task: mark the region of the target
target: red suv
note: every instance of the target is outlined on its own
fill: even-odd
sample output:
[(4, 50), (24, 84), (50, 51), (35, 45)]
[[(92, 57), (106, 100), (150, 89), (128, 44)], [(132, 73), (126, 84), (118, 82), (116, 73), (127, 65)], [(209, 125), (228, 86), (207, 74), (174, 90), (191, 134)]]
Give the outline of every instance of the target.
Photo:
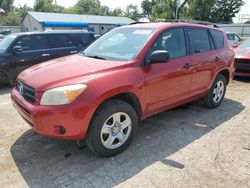
[(20, 114), (37, 133), (45, 136), (69, 140), (79, 140), (86, 139), (87, 146), (95, 153), (102, 156), (113, 156), (125, 150), (132, 141), (138, 126), (138, 120), (144, 119), (149, 116), (200, 98), (204, 99), (204, 104), (210, 108), (216, 108), (222, 103), (227, 85), (232, 77), (233, 72), (234, 52), (229, 48), (225, 33), (216, 27), (197, 24), (183, 23), (149, 23), (145, 24), (138, 24), (120, 27), (108, 32), (93, 43), (86, 49), (82, 53), (53, 60), (34, 66), (26, 70), (19, 75), (12, 93), (13, 104)]

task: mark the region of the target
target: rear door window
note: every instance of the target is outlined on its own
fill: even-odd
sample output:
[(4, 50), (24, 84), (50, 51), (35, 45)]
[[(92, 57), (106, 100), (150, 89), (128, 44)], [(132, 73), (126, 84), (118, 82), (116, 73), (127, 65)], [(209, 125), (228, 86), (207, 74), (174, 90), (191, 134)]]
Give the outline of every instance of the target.
[(213, 38), (213, 40), (215, 44), (216, 49), (220, 49), (224, 47), (224, 37), (223, 32), (215, 30), (210, 30), (211, 34)]
[(189, 49), (191, 54), (198, 53), (206, 52), (211, 50), (210, 43), (209, 39), (208, 32), (206, 29), (190, 28), (188, 29), (187, 30), (187, 34), (189, 39), (190, 49)]
[(72, 41), (67, 34), (49, 34), (47, 37), (49, 41), (49, 44), (50, 48), (62, 48), (75, 46), (74, 45)]

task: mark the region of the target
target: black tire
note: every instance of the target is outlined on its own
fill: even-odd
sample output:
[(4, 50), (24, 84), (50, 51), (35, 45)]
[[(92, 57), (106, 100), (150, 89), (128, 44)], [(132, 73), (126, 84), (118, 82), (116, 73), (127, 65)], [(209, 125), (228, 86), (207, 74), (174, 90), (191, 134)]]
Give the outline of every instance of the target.
[[(220, 74), (219, 74), (214, 81), (211, 88), (210, 89), (209, 93), (204, 97), (203, 102), (204, 100), (204, 105), (209, 108), (216, 108), (221, 105), (222, 101), (223, 102), (226, 91), (226, 87), (227, 85), (225, 76), (224, 76)], [(219, 83), (219, 82), (224, 84), (224, 91), (223, 91), (221, 99), (217, 102), (214, 101), (214, 95), (215, 97), (214, 91), (216, 88), (217, 83)]]
[[(114, 156), (126, 150), (131, 143), (134, 137), (138, 127), (138, 117), (136, 112), (132, 106), (125, 102), (120, 100), (112, 99), (107, 101), (100, 105), (94, 115), (91, 122), (88, 133), (86, 141), (87, 145), (96, 155), (105, 157), (109, 157)], [(119, 147), (114, 149), (110, 149), (104, 146), (102, 142), (101, 134), (102, 128), (105, 123), (112, 115), (116, 114), (117, 113), (125, 113), (130, 119), (131, 120), (130, 133), (125, 142)]]
[(9, 83), (11, 87), (12, 86), (14, 85), (14, 82), (9, 78), (8, 74), (1, 70), (0, 71), (0, 86), (1, 84), (5, 84)]

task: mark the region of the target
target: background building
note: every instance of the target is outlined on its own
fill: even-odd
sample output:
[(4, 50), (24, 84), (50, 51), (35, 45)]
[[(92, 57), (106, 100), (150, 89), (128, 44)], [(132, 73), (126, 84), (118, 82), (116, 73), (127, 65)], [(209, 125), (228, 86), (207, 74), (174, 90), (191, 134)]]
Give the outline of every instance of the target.
[(68, 14), (56, 13), (34, 12), (28, 12), (22, 21), (21, 25), (22, 31), (30, 32), (31, 31), (57, 30), (81, 29), (87, 29), (94, 32), (96, 34), (101, 35), (114, 28), (120, 26), (129, 24), (135, 21), (131, 19), (126, 17), (103, 16), (88, 15)]

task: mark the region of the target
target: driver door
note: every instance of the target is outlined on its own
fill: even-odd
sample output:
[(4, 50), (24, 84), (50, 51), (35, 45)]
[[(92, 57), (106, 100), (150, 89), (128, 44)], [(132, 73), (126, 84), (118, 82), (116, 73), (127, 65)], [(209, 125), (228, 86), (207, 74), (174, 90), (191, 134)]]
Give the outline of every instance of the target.
[(13, 81), (15, 80), (19, 73), (28, 68), (34, 65), (42, 62), (48, 60), (48, 57), (43, 55), (48, 53), (47, 45), (47, 41), (44, 35), (26, 35), (28, 36), (23, 36), (16, 42), (15, 46), (19, 46), (22, 50), (19, 52), (14, 53), (12, 57), (12, 65), (10, 69)]
[(154, 112), (163, 108), (171, 107), (183, 100), (187, 99), (190, 95), (189, 94), (191, 83), (192, 72), (190, 71), (188, 65), (191, 61), (190, 57), (187, 56), (186, 43), (184, 32), (184, 28), (175, 28), (163, 32), (150, 49), (146, 59), (149, 59), (150, 55), (153, 51), (160, 50), (165, 50), (169, 52), (170, 59), (167, 62), (155, 64), (152, 64), (148, 67), (144, 67), (145, 77), (145, 85), (146, 99), (149, 112), (150, 114), (150, 111)]

